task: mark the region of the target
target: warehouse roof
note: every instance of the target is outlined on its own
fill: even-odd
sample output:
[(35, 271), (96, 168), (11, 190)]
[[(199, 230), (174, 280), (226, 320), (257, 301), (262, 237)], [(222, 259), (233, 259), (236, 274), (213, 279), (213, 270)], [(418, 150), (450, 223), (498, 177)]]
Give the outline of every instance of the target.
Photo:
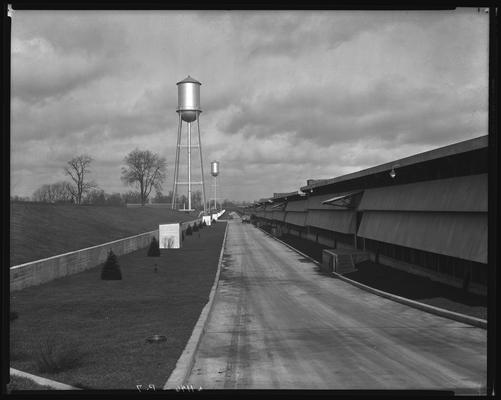
[(298, 189), (297, 191), (284, 193), (274, 193), (272, 200), (275, 201), (292, 200), (296, 200), (301, 198), (305, 196), (305, 194), (300, 192)]
[(352, 173), (329, 179), (317, 180), (309, 179), (306, 186), (299, 188), (303, 191), (328, 185), (358, 178), (386, 171), (390, 171), (393, 167), (398, 168), (446, 157), (479, 149), (484, 148), (488, 146), (488, 136), (486, 135), (439, 148), (400, 159)]

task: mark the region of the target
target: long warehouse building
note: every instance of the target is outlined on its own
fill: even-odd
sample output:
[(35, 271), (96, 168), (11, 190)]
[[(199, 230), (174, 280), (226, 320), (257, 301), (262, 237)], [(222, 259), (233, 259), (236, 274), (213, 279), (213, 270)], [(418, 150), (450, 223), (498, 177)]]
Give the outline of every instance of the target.
[(374, 262), (428, 277), (458, 287), (467, 287), (469, 291), (485, 295), (487, 289), (488, 195), (488, 136), (482, 136), (327, 180), (310, 180), (298, 191), (287, 193), (276, 193), (270, 198), (262, 199), (246, 210), (256, 224), (266, 227), (277, 236), (287, 233), (332, 249), (342, 249), (366, 252), (369, 258)]

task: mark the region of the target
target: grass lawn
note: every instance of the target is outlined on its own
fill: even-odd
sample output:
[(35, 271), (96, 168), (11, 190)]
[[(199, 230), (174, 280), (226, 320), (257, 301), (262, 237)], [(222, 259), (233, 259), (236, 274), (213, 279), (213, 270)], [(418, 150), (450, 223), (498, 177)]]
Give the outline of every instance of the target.
[(10, 266), (16, 265), (100, 244), (157, 229), (159, 224), (164, 223), (189, 221), (197, 218), (198, 212), (186, 213), (164, 208), (142, 207), (132, 208), (122, 207), (61, 205), (23, 202), (10, 202)]
[[(374, 288), (403, 297), (448, 310), (483, 319), (487, 319), (487, 297), (465, 292), (463, 290), (416, 275), (367, 261), (357, 265), (357, 271), (346, 274), (346, 277)], [(283, 235), (280, 239), (302, 252), (321, 262), (323, 249), (328, 247), (287, 234)]]
[[(147, 257), (147, 248), (119, 257), (123, 281), (100, 281), (100, 267), (53, 281), (37, 287), (31, 287), (11, 293), (11, 310), (15, 310), (19, 316), (11, 325), (11, 367), (81, 388), (100, 389), (136, 389), (136, 385), (163, 387), (185, 346), (202, 309), (206, 303), (214, 280), (226, 224), (221, 221), (185, 237), (182, 249), (161, 249), (161, 257)], [(38, 370), (36, 359), (39, 346), (48, 339), (53, 337), (58, 351), (79, 354), (79, 360), (73, 367), (57, 373), (43, 373)], [(166, 335), (167, 341), (151, 344), (146, 342), (146, 338), (155, 334)], [(153, 272), (156, 264), (158, 272)]]

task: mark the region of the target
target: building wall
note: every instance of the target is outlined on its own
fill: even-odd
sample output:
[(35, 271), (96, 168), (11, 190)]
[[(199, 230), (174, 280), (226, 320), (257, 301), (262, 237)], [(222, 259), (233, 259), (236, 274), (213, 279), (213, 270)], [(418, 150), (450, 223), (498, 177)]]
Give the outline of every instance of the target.
[[(379, 254), (381, 264), (408, 270), (420, 275), (431, 276), (436, 280), (460, 287), (469, 280), (469, 287), (472, 292), (485, 292), (487, 279), (488, 227), (488, 179), (486, 158), (487, 137), (482, 137), (400, 160), (396, 179), (390, 179), (388, 173), (392, 163), (374, 167), (372, 173), (346, 175), (346, 179), (338, 179), (314, 188), (301, 188), (310, 194), (304, 199), (287, 202), (285, 209), (289, 232), (294, 235), (329, 247), (365, 249), (365, 241), (380, 242), (385, 249), (383, 254)], [(327, 199), (354, 192), (360, 192), (360, 196), (344, 210), (321, 203)], [(302, 210), (305, 214), (304, 224), (296, 217)], [(290, 224), (307, 226), (306, 230), (299, 228), (290, 229)], [(375, 254), (375, 249), (367, 248), (368, 252)]]
[(364, 191), (359, 207), (363, 213), (357, 235), (374, 240), (464, 259), (487, 264), (487, 174), (478, 174), (452, 178), (427, 181), (370, 189)]
[(322, 235), (318, 235), (318, 243), (322, 245), (327, 246), (331, 248), (334, 248), (335, 242), (334, 244), (334, 240), (331, 236), (330, 238)]
[(304, 236), (303, 236), (305, 240), (307, 240), (311, 241), (316, 242), (316, 238), (317, 238), (316, 234), (311, 232), (307, 231)]
[[(420, 267), (406, 262), (382, 255), (379, 255), (378, 260), (379, 263), (399, 270), (421, 276), (428, 277), (434, 281), (439, 282), (462, 289), (463, 280), (452, 276), (448, 274), (443, 274)], [(472, 282), (470, 282), (468, 289), (469, 292), (484, 295), (488, 294), (486, 286)], [(370, 261), (376, 262), (376, 257), (375, 253), (369, 252)]]

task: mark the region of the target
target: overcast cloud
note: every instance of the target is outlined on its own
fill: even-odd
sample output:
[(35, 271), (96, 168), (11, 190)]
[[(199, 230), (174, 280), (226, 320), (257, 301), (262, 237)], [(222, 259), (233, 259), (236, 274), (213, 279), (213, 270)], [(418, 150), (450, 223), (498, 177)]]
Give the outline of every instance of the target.
[(123, 157), (136, 147), (154, 151), (167, 158), (168, 176), (163, 192), (171, 191), (177, 133), (177, 82), (190, 75), (202, 82), (201, 100), (203, 112), (200, 119), (207, 192), (210, 188), (209, 162), (214, 159), (220, 160), (220, 196), (236, 200), (252, 200), (298, 189), (309, 179), (330, 178), (449, 144), (487, 134), (488, 84), (488, 15), (473, 8), (453, 11), (368, 12), (362, 11), (281, 12), (83, 11), (15, 11), (12, 25), (11, 194), (30, 196), (40, 185), (64, 179), (63, 166), (72, 157), (85, 152), (93, 157), (92, 177), (107, 193), (129, 191), (119, 180)]

